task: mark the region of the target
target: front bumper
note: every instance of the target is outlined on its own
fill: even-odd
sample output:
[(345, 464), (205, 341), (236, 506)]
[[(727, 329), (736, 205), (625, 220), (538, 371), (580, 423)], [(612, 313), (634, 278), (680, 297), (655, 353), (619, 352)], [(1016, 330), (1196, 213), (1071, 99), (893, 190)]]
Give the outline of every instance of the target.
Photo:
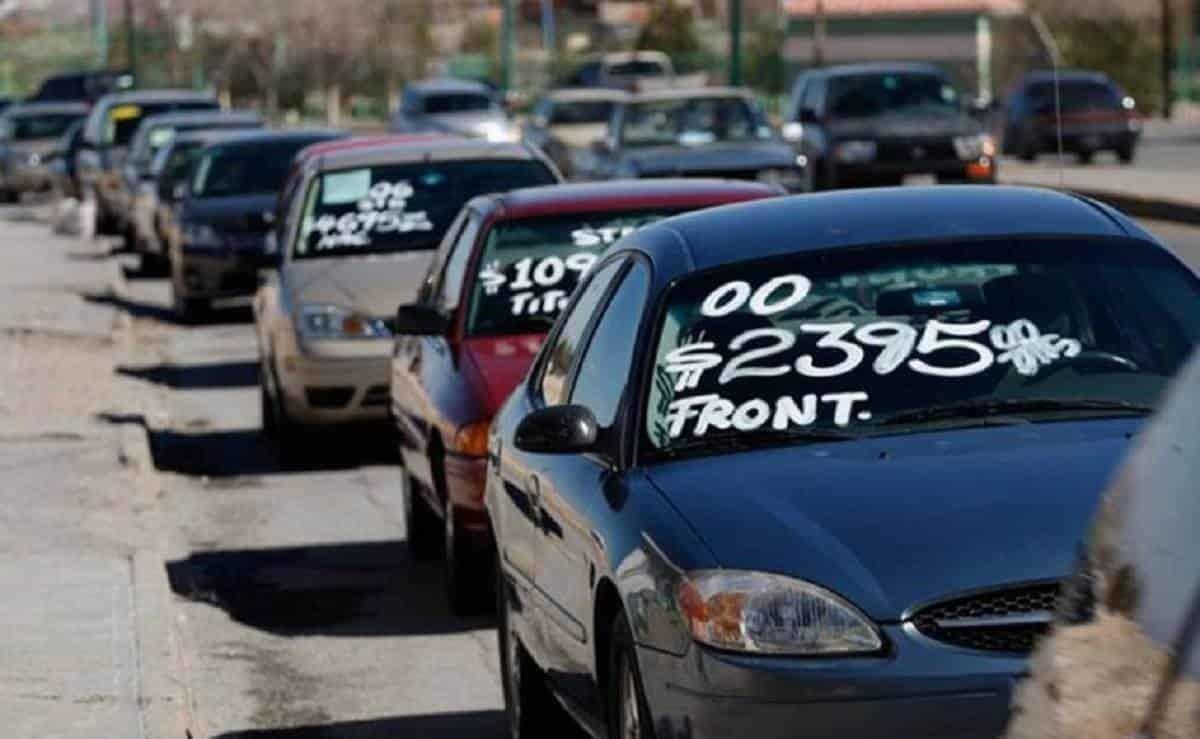
[(184, 249), (180, 265), (180, 283), (177, 287), (186, 298), (219, 299), (250, 296), (256, 291), (259, 283), (258, 272), (271, 265), (271, 260), (260, 251), (199, 252)]
[(21, 166), (10, 168), (0, 176), (0, 187), (11, 192), (41, 192), (50, 189), (53, 183), (52, 173), (47, 167), (41, 166), (33, 167)]
[[(333, 425), (387, 420), (390, 401), (390, 361), (391, 339), (349, 342), (330, 342), (327, 347), (306, 347), (276, 358), (278, 378), (286, 413), (291, 421), (305, 425)], [(359, 345), (348, 353), (337, 351), (350, 343)]]
[(880, 657), (817, 659), (759, 657), (726, 654), (693, 645), (682, 658), (647, 647), (638, 647), (638, 660), (656, 736), (719, 739), (738, 736), (771, 739), (996, 739), (1005, 729), (1014, 682), (1026, 669), (1025, 659), (966, 652), (945, 647), (908, 636), (900, 626), (883, 627), (892, 653)]

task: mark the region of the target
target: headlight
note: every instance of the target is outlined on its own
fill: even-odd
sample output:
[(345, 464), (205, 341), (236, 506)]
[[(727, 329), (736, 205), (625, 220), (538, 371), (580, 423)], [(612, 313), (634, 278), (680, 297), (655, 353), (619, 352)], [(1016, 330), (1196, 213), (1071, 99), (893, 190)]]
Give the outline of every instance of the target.
[(800, 141), (803, 137), (804, 127), (802, 123), (796, 122), (789, 122), (782, 125), (781, 130), (782, 137), (791, 142)]
[(302, 338), (309, 340), (336, 339), (371, 339), (388, 337), (392, 334), (382, 319), (369, 318), (349, 309), (331, 305), (302, 305), (299, 310), (298, 330)]
[(800, 172), (793, 168), (770, 168), (759, 171), (757, 177), (758, 181), (774, 185), (780, 186), (790, 191), (798, 190), (803, 183)]
[(220, 234), (210, 225), (203, 223), (184, 223), (182, 229), (182, 235), (185, 249), (216, 249), (222, 247), (222, 240)]
[(834, 150), (834, 158), (838, 161), (844, 163), (861, 163), (873, 161), (876, 157), (877, 149), (876, 143), (872, 141), (845, 141), (838, 144)]
[(972, 160), (984, 157), (993, 157), (995, 153), (995, 145), (991, 136), (986, 134), (973, 135), (954, 137), (953, 144), (958, 158), (962, 160)]
[(771, 574), (736, 571), (710, 570), (691, 573), (678, 587), (677, 600), (694, 639), (710, 647), (751, 653), (803, 655), (845, 655), (879, 652), (884, 644), (875, 625), (852, 605), (831, 592), (811, 583)]

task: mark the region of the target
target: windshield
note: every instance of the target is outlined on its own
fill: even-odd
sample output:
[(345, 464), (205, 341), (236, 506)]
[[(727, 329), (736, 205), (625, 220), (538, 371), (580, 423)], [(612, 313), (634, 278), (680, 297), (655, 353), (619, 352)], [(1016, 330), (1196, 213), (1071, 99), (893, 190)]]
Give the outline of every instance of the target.
[(625, 213), (588, 213), (515, 220), (498, 223), (487, 235), (478, 263), (477, 279), (472, 282), (467, 327), (468, 336), (488, 336), (546, 332), (560, 312), (580, 280), (590, 269), (607, 246), (639, 227), (677, 212), (660, 210)]
[(668, 72), (662, 62), (650, 60), (631, 60), (631, 61), (608, 64), (607, 71), (610, 76), (619, 77), (665, 77)]
[(652, 448), (664, 451), (680, 446), (700, 447), (717, 437), (757, 432), (905, 433), (938, 424), (979, 423), (977, 412), (920, 415), (960, 404), (996, 404), (1021, 421), (1063, 418), (1059, 403), (1093, 406), (1067, 415), (1112, 413), (1103, 406), (1138, 408), (1152, 405), (1200, 337), (1200, 284), (1167, 254), (1133, 241), (1093, 242), (1016, 242), (881, 248), (748, 263), (687, 279), (670, 291), (659, 338), (644, 428)]
[(676, 145), (695, 146), (724, 141), (742, 141), (771, 138), (771, 134), (763, 119), (746, 100), (739, 97), (697, 97), (631, 104), (627, 107), (620, 139), (628, 146)]
[(550, 117), (549, 123), (553, 125), (569, 125), (607, 123), (610, 118), (614, 105), (613, 101), (577, 101), (575, 102), (559, 102), (554, 105)]
[[(1104, 110), (1109, 111), (1121, 109), (1121, 104), (1116, 92), (1112, 87), (1098, 82), (1068, 81), (1060, 83), (1059, 94), (1061, 107), (1064, 112), (1072, 112), (1090, 110)], [(1043, 112), (1054, 109), (1055, 103), (1053, 83), (1036, 83), (1030, 87), (1030, 96), (1033, 102), (1034, 109)]]
[(202, 101), (190, 101), (188, 102), (172, 102), (145, 104), (124, 104), (115, 106), (107, 113), (107, 123), (104, 139), (106, 143), (115, 146), (128, 146), (145, 117), (173, 111), (204, 110), (214, 110), (218, 108), (216, 102)]
[(960, 96), (955, 87), (938, 75), (923, 73), (879, 73), (835, 76), (829, 80), (829, 111), (834, 117), (845, 118), (874, 117), (897, 111), (940, 114), (955, 113), (961, 109)]
[(275, 193), (280, 189), (289, 171), (296, 153), (314, 142), (310, 138), (299, 138), (283, 141), (263, 141), (250, 144), (236, 144), (212, 147), (204, 152), (197, 165), (192, 187), (193, 196), (201, 198), (225, 197), (242, 195)]
[(69, 129), (72, 124), (81, 119), (82, 114), (76, 113), (56, 113), (37, 115), (22, 115), (9, 118), (6, 127), (9, 139), (18, 141), (57, 138), (61, 136)]
[(424, 106), (426, 114), (439, 114), (474, 111), (484, 111), (493, 107), (493, 100), (488, 95), (477, 93), (447, 93), (427, 96), (424, 100)]
[(463, 205), (477, 195), (525, 187), (557, 183), (554, 174), (540, 161), (482, 159), (375, 166), (324, 173), (313, 181), (306, 201), (302, 231), (294, 246), (293, 257), (301, 259), (434, 249)]

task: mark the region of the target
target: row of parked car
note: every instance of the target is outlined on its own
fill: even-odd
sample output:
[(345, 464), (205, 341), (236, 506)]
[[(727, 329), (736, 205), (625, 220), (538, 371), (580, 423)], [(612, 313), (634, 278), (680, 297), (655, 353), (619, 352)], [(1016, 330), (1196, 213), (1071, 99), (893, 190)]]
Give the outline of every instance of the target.
[[(173, 199), (166, 227), (133, 243), (162, 238), (181, 316), (194, 317), (207, 299), (252, 290), (262, 378), (263, 430), (291, 455), (316, 428), (375, 421), (394, 435), (403, 471), (408, 548), (416, 558), (445, 557), (447, 597), (460, 613), (496, 603), (503, 688), (511, 736), (569, 736), (575, 725), (603, 737), (795, 737), (889, 737), (1104, 736), (1106, 731), (1179, 738), (1197, 736), (1200, 699), (1200, 555), (1194, 541), (1195, 375), (1122, 473), (1117, 465), (1200, 339), (1200, 279), (1145, 230), (1112, 208), (1067, 193), (992, 187), (867, 189), (788, 197), (780, 177), (679, 178), (713, 169), (614, 170), (612, 180), (566, 184), (548, 151), (521, 142), (417, 129), (389, 136), (349, 137), (334, 131), (217, 130), (213, 123), (249, 120), (184, 95), (137, 92), (102, 99), (91, 111), (99, 138), (80, 145), (105, 165), (80, 180), (98, 225), (120, 233), (135, 218), (104, 171), (138, 158), (122, 144), (160, 140), (154, 192)], [(617, 100), (620, 137), (604, 150), (697, 149), (757, 135), (753, 119), (716, 111), (741, 92), (645, 93)], [(156, 138), (153, 128), (206, 116), (211, 125)], [(733, 138), (697, 127), (721, 120), (742, 133)], [(835, 74), (805, 80), (830, 99)]]

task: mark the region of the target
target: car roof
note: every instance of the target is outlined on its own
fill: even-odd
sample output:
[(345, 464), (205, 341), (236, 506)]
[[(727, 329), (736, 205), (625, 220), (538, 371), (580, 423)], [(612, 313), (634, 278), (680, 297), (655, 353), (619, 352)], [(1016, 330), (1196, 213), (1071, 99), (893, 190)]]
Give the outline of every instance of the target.
[(322, 155), (318, 167), (322, 171), (355, 167), (410, 163), (421, 161), (441, 161), (471, 159), (507, 159), (534, 160), (540, 157), (524, 144), (514, 143), (492, 143), (477, 139), (458, 138), (447, 136), (372, 146), (337, 148)]
[(96, 105), (149, 104), (163, 102), (207, 102), (218, 103), (213, 93), (186, 89), (140, 89), (109, 93), (101, 97)]
[(1133, 237), (1153, 241), (1151, 237), (1114, 209), (1076, 195), (1046, 189), (1004, 186), (933, 186), (852, 190), (772, 199), (730, 207), (721, 207), (673, 217), (648, 226), (626, 242), (657, 260), (676, 264), (682, 247), (685, 261), (697, 269), (797, 253), (863, 246), (883, 246), (904, 243), (1000, 238), (1009, 236), (1044, 237)]
[(448, 137), (448, 134), (434, 133), (418, 133), (416, 134), (397, 134), (341, 136), (341, 137), (311, 145), (300, 152), (298, 159), (310, 159), (340, 151), (411, 143), (419, 141), (425, 141)]
[(195, 110), (191, 111), (177, 111), (152, 115), (145, 118), (141, 125), (148, 128), (156, 126), (169, 126), (175, 124), (187, 124), (211, 122), (228, 123), (259, 123), (264, 120), (258, 112), (246, 110)]
[(220, 145), (250, 146), (268, 143), (292, 141), (322, 141), (334, 136), (340, 135), (340, 131), (321, 129), (251, 129), (241, 130), (235, 129), (227, 131), (225, 135), (220, 137), (219, 141)]
[(944, 76), (944, 72), (937, 65), (926, 62), (872, 62), (868, 63), (860, 63), (836, 65), (816, 70), (819, 74), (828, 77), (867, 74), (879, 74), (903, 72), (928, 73)]
[(474, 204), (492, 216), (500, 219), (523, 218), (569, 213), (642, 210), (655, 208), (698, 207), (772, 197), (779, 194), (779, 190), (764, 183), (731, 180), (678, 178), (562, 184), (523, 188), (479, 197)]
[(437, 79), (428, 79), (411, 82), (405, 90), (424, 95), (462, 93), (476, 93), (491, 96), (493, 91), (485, 85), (476, 81), (453, 78), (441, 78)]
[(1059, 70), (1056, 75), (1055, 70), (1035, 70), (1025, 75), (1023, 82), (1027, 84), (1046, 82), (1052, 82), (1056, 79), (1061, 82), (1078, 82), (1083, 81), (1110, 84), (1111, 80), (1108, 76), (1101, 72), (1089, 70)]
[(40, 102), (15, 102), (4, 111), (4, 115), (10, 116), (51, 114), (69, 114), (86, 115), (91, 108), (87, 103), (81, 102), (52, 101)]
[(753, 92), (745, 87), (713, 86), (711, 87), (693, 87), (673, 88), (648, 91), (629, 95), (624, 99), (630, 103), (636, 103), (700, 98), (736, 97), (743, 98), (754, 98)]
[(606, 88), (567, 87), (565, 88), (557, 88), (549, 91), (545, 94), (546, 98), (556, 102), (612, 101), (617, 102), (625, 100), (629, 97), (628, 93), (618, 89)]

